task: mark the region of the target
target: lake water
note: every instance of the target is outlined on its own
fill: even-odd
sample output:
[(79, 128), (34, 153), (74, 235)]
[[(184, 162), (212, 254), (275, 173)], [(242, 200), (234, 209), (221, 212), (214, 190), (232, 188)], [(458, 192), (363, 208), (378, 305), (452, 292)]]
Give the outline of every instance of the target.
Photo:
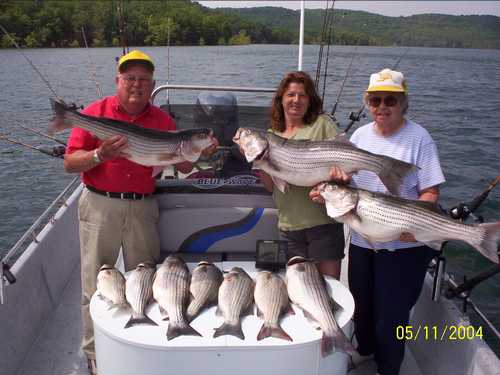
[[(400, 62), (398, 69), (404, 72), (409, 83), (410, 107), (407, 116), (427, 128), (436, 142), (447, 181), (441, 188), (441, 204), (446, 208), (471, 199), (486, 187), (487, 183), (500, 173), (500, 137), (498, 117), (500, 106), (500, 50), (486, 50), (411, 48)], [(169, 65), (166, 48), (142, 48), (156, 63), (157, 84), (165, 84), (168, 71), (171, 83), (182, 84), (276, 87), (286, 71), (296, 70), (298, 48), (294, 46), (253, 45), (248, 46), (190, 47), (171, 47)], [(2, 190), (0, 197), (0, 254), (8, 250), (73, 177), (63, 171), (61, 160), (47, 157), (35, 151), (26, 150), (0, 140), (0, 178)], [(50, 146), (55, 144), (18, 128), (18, 124), (45, 131), (51, 115), (49, 100), (51, 92), (17, 50), (0, 50), (0, 75), (2, 82), (2, 93), (0, 97), (1, 133), (31, 144)], [(115, 57), (122, 53), (118, 48), (97, 49), (33, 49), (24, 52), (65, 101), (85, 105), (97, 98), (97, 90), (91, 72), (95, 73), (104, 95), (113, 95), (114, 89)], [(357, 110), (361, 104), (362, 92), (366, 87), (371, 73), (393, 66), (406, 49), (397, 47), (358, 47), (351, 71), (339, 102), (337, 117), (346, 124), (348, 112)], [(448, 260), (447, 266), (457, 277), (470, 276), (491, 266), (490, 262), (464, 245), (452, 244), (444, 250)], [(355, 47), (334, 46), (331, 55), (325, 98), (325, 110), (331, 110)], [(496, 326), (500, 328), (500, 274), (474, 288), (472, 297)], [(500, 221), (500, 187), (493, 191), (479, 212), (488, 221)], [(318, 46), (305, 46), (303, 68), (315, 77)], [(238, 98), (240, 104), (269, 104), (270, 96), (262, 94), (247, 94)], [(197, 93), (171, 92), (170, 100), (174, 103), (194, 102)], [(500, 354), (500, 343), (493, 341), (496, 352)], [(165, 99), (163, 94), (155, 103), (162, 105)]]

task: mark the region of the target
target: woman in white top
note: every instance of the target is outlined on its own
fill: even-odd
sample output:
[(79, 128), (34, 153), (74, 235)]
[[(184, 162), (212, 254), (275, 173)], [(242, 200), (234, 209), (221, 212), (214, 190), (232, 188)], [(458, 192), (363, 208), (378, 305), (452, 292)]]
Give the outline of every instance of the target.
[[(396, 329), (404, 329), (408, 324), (410, 311), (420, 295), (428, 263), (437, 252), (418, 242), (410, 233), (403, 233), (399, 240), (386, 243), (367, 243), (358, 233), (353, 233), (349, 251), (349, 285), (355, 301), (354, 323), (359, 353), (362, 359), (375, 358), (378, 374), (397, 375), (404, 357), (404, 341), (396, 339)], [(419, 166), (418, 171), (406, 177), (400, 189), (400, 196), (408, 199), (421, 200), (437, 203), (439, 196), (439, 185), (445, 181), (440, 165), (436, 146), (430, 135), (424, 128), (405, 117), (409, 102), (406, 82), (402, 73), (385, 69), (372, 75), (364, 99), (374, 121), (355, 130), (350, 139), (357, 147), (378, 154), (386, 155)], [(352, 184), (366, 190), (389, 193), (374, 172), (361, 171), (352, 177)], [(332, 177), (342, 182), (349, 181), (348, 175), (335, 167), (332, 171)], [(317, 201), (317, 195), (313, 191), (310, 197)]]

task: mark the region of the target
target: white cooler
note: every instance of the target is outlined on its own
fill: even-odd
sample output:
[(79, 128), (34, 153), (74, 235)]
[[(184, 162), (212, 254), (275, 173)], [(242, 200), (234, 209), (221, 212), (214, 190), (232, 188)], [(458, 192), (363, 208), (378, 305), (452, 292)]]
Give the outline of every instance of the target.
[[(263, 323), (261, 319), (254, 315), (242, 317), (242, 329), (245, 336), (245, 341), (233, 336), (221, 336), (213, 339), (214, 329), (222, 324), (223, 318), (215, 315), (215, 306), (205, 310), (190, 324), (204, 337), (188, 336), (180, 336), (168, 342), (166, 335), (168, 321), (162, 321), (157, 303), (152, 303), (146, 310), (146, 314), (160, 326), (141, 325), (123, 329), (130, 316), (130, 312), (125, 310), (108, 309), (108, 305), (95, 294), (91, 300), (90, 311), (94, 326), (98, 375), (134, 375), (143, 374), (166, 375), (221, 375), (225, 374), (242, 375), (294, 375), (339, 375), (347, 373), (349, 355), (340, 352), (336, 352), (322, 359), (320, 349), (321, 331), (316, 329), (303, 315), (301, 310), (292, 305), (297, 315), (287, 315), (281, 319), (281, 327), (292, 337), (293, 342), (277, 339), (272, 337), (257, 341), (257, 335)], [(351, 337), (352, 329), (351, 317), (354, 311), (354, 302), (351, 294), (345, 286), (335, 279), (326, 278), (331, 293), (343, 308), (336, 312), (335, 317), (339, 325), (347, 336)], [(223, 262), (216, 265), (225, 272), (236, 266), (243, 267), (254, 280), (258, 271), (254, 268), (254, 262)], [(195, 264), (190, 263), (188, 267), (193, 270)]]

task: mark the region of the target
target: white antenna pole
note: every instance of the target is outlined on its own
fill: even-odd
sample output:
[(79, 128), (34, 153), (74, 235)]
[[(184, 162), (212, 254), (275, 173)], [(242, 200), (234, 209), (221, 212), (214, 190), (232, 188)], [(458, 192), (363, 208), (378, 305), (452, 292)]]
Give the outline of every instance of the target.
[(304, 20), (305, 4), (305, 0), (301, 0), (300, 24), (299, 42), (299, 46), (298, 67), (297, 71), (302, 71), (303, 50), (304, 38)]

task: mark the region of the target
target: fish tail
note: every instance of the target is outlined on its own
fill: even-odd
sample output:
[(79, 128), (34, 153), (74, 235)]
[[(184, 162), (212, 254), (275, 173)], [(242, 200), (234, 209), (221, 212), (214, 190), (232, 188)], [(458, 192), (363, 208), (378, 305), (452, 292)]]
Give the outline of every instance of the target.
[(224, 335), (231, 335), (239, 338), (243, 340), (245, 339), (241, 326), (241, 324), (239, 321), (235, 324), (232, 324), (224, 322), (219, 328), (216, 328), (213, 337), (215, 338)]
[(186, 336), (203, 336), (188, 324), (175, 325), (171, 323), (170, 323), (167, 330), (167, 340), (171, 340), (179, 336), (185, 335)]
[(71, 123), (67, 119), (65, 115), (66, 111), (64, 104), (56, 100), (51, 99), (51, 104), (54, 114), (54, 116), (50, 122), (48, 128), (47, 133), (52, 135), (58, 133), (67, 129), (71, 128)]
[(465, 237), (464, 240), (466, 242), (477, 250), (483, 255), (489, 259), (493, 262), (499, 264), (499, 259), (498, 248), (497, 243), (500, 237), (500, 222), (496, 222), (494, 223), (487, 223), (479, 224), (476, 226), (480, 231), (480, 235), (472, 237), (470, 236)]
[(293, 339), (283, 330), (281, 326), (272, 326), (265, 323), (264, 323), (261, 328), (258, 334), (257, 339), (259, 341), (265, 338), (269, 337), (273, 337), (289, 341), (293, 341)]
[(321, 341), (321, 352), (323, 357), (324, 357), (330, 354), (334, 351), (339, 351), (353, 355), (356, 351), (352, 344), (341, 329), (339, 329), (332, 335), (326, 335), (324, 332)]
[(128, 322), (126, 324), (124, 328), (128, 328), (137, 325), (145, 324), (148, 325), (152, 325), (157, 326), (158, 324), (151, 319), (146, 315), (137, 318), (132, 315)]
[(401, 161), (393, 158), (385, 157), (388, 160), (384, 160), (383, 166), (381, 171), (379, 171), (378, 176), (384, 185), (391, 194), (397, 195), (400, 187), (402, 183), (403, 178), (409, 174), (416, 171), (419, 168), (414, 165), (403, 161)]

